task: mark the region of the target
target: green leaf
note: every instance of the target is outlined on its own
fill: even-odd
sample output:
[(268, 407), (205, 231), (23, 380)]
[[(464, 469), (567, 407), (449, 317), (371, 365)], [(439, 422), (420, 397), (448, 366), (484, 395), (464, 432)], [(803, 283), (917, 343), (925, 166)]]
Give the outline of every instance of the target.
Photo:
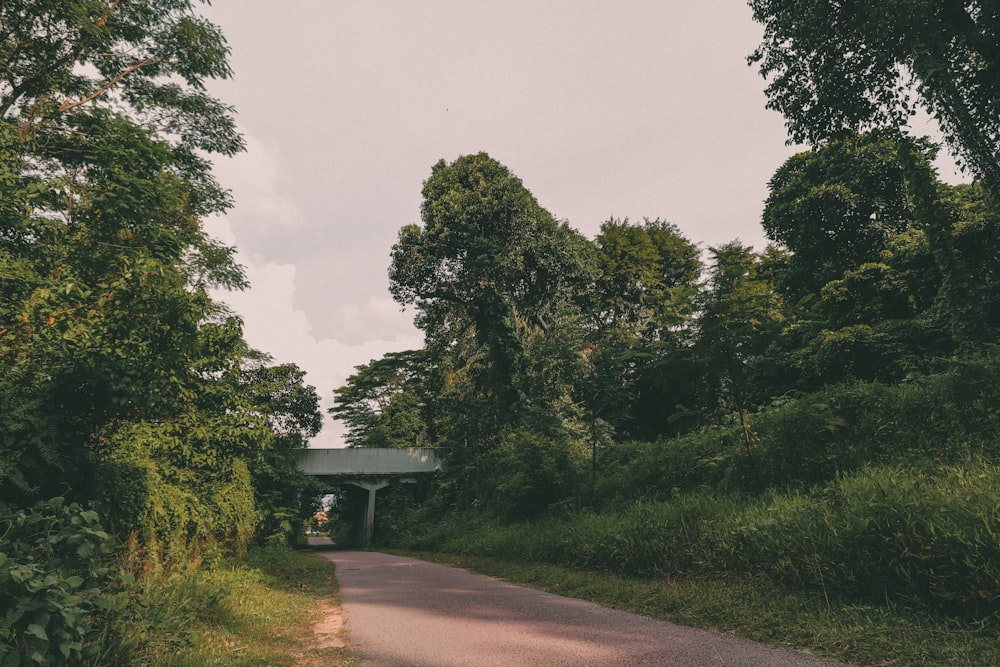
[(33, 623), (29, 624), (26, 630), (26, 634), (34, 636), (44, 641), (48, 642), (48, 636), (44, 628), (40, 625)]

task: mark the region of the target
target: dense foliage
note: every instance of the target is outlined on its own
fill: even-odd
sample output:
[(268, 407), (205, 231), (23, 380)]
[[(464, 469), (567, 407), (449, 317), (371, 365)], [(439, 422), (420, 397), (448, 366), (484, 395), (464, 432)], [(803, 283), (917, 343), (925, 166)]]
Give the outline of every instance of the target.
[(129, 592), (129, 580), (122, 576), (111, 553), (111, 539), (101, 526), (97, 513), (56, 498), (22, 510), (4, 509), (0, 517), (4, 531), (4, 552), (0, 553), (0, 607), (5, 610), (0, 622), (0, 664), (15, 666), (29, 661), (36, 664), (71, 664), (113, 662), (123, 653), (134, 647), (134, 643), (120, 633), (116, 636), (108, 621), (115, 616), (129, 613), (137, 604)]
[(555, 223), (509, 171), (483, 153), (436, 165), (424, 190), (425, 228), (411, 225), (401, 231), (390, 272), (394, 293), (402, 303), (417, 305), (417, 323), (428, 333), (425, 349), (389, 355), (361, 367), (336, 394), (334, 413), (348, 424), (352, 446), (441, 446), (450, 460), (438, 500), (448, 506), (485, 505), (509, 518), (524, 518), (582, 502), (596, 493), (599, 453), (635, 440), (660, 441), (735, 421), (741, 426), (737, 446), (753, 461), (758, 417), (771, 406), (831, 386), (863, 381), (894, 384), (939, 371), (943, 360), (957, 354), (966, 359), (996, 341), (995, 296), (987, 295), (995, 277), (996, 214), (979, 186), (949, 186), (937, 180), (929, 166), (937, 148), (929, 143), (877, 132), (842, 137), (789, 159), (774, 175), (763, 214), (765, 230), (777, 245), (758, 251), (736, 242), (710, 248), (703, 268), (697, 248), (667, 222), (609, 220), (592, 242)]
[(1000, 121), (995, 110), (1000, 91), (1000, 59), (996, 56), (1000, 31), (1000, 10), (990, 0), (845, 0), (837, 3), (824, 0), (749, 0), (756, 20), (765, 28), (763, 44), (749, 57), (768, 81), (769, 106), (784, 114), (792, 139), (816, 144), (847, 131), (904, 126), (916, 105), (922, 106), (938, 119), (952, 149), (963, 158), (971, 171), (994, 193), (1000, 184)]
[(192, 1), (98, 2), (5, 2), (0, 9), (0, 549), (4, 664), (106, 663), (112, 661), (110, 625), (129, 616), (115, 613), (113, 591), (120, 584), (111, 551), (129, 543), (128, 566), (149, 583), (179, 568), (242, 553), (256, 537), (294, 534), (315, 492), (295, 469), (292, 456), (319, 429), (318, 398), (296, 367), (275, 365), (245, 345), (241, 320), (209, 297), (209, 289), (247, 286), (232, 249), (207, 236), (200, 220), (229, 208), (229, 195), (213, 180), (207, 155), (231, 155), (244, 148), (229, 108), (205, 93), (205, 81), (229, 75), (226, 42), (217, 28), (198, 16)]
[[(812, 145), (776, 169), (761, 219), (772, 246), (759, 250), (735, 241), (702, 250), (669, 221), (609, 219), (591, 240), (548, 212), (509, 169), (484, 153), (437, 162), (424, 185), (421, 224), (404, 226), (391, 253), (390, 290), (401, 305), (414, 307), (426, 345), (364, 363), (335, 394), (334, 415), (346, 421), (350, 446), (435, 446), (444, 450), (445, 468), (437, 478), (381, 491), (380, 535), (397, 543), (546, 561), (640, 576), (749, 570), (818, 594), (872, 602), (879, 597), (992, 625), (1000, 611), (997, 417), (1000, 326), (997, 10), (986, 2), (751, 0), (765, 39), (750, 59), (767, 79), (770, 105), (785, 115), (792, 139)], [(298, 367), (277, 364), (246, 346), (239, 318), (208, 296), (211, 289), (247, 286), (233, 250), (206, 235), (200, 220), (228, 209), (229, 198), (212, 177), (209, 157), (243, 150), (230, 108), (205, 93), (206, 80), (229, 76), (226, 40), (187, 0), (154, 2), (9, 0), (0, 9), (0, 664), (100, 664), (126, 661), (151, 642), (163, 654), (184, 643), (185, 604), (210, 609), (225, 592), (199, 590), (188, 575), (259, 542), (273, 548), (295, 535), (317, 489), (295, 470), (294, 455), (319, 430), (318, 398)], [(941, 122), (948, 148), (962, 159), (974, 181), (957, 187), (940, 182), (932, 166), (938, 146), (907, 131), (906, 120), (918, 102)], [(340, 510), (356, 510), (364, 500), (344, 491)]]
[[(701, 251), (668, 222), (610, 219), (592, 241), (584, 239), (544, 210), (510, 171), (483, 153), (436, 164), (424, 188), (423, 224), (404, 227), (392, 252), (392, 293), (403, 305), (414, 305), (427, 342), (422, 350), (371, 361), (336, 392), (335, 414), (347, 422), (354, 446), (427, 444), (445, 449), (446, 466), (434, 483), (384, 492), (380, 517), (382, 539), (399, 545), (547, 562), (642, 576), (751, 571), (824, 596), (898, 603), (992, 623), (1000, 609), (997, 470), (998, 263), (997, 12), (983, 2), (792, 2), (750, 1), (766, 34), (751, 59), (768, 81), (769, 105), (785, 114), (792, 139), (813, 145), (779, 167), (771, 180), (761, 222), (772, 245), (760, 251), (735, 241)], [(909, 134), (906, 124), (917, 102), (940, 120), (948, 148), (962, 159), (975, 180), (959, 187), (942, 183), (932, 167), (939, 145)]]

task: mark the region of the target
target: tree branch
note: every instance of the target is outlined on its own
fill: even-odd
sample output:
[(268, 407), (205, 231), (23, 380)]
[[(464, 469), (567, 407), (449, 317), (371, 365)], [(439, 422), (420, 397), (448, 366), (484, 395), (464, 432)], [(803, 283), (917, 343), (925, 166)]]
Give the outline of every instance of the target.
[(69, 100), (62, 102), (58, 110), (60, 112), (65, 112), (88, 103), (98, 97), (111, 88), (128, 75), (144, 67), (162, 62), (160, 59), (148, 58), (135, 63), (114, 77), (107, 83), (86, 97), (74, 102)]

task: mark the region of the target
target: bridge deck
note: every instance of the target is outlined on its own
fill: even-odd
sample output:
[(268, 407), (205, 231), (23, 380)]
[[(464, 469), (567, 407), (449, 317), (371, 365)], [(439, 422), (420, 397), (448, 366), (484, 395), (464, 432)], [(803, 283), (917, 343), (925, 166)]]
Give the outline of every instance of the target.
[(439, 469), (441, 464), (438, 450), (431, 448), (347, 448), (343, 449), (328, 448), (324, 449), (306, 449), (298, 451), (298, 468), (306, 474), (317, 476), (370, 475), (389, 475), (423, 473), (433, 472)]

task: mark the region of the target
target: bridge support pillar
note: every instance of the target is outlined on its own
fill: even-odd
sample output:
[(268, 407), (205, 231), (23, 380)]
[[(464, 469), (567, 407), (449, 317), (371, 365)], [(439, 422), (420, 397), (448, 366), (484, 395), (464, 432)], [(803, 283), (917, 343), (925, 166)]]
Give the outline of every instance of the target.
[(367, 511), (365, 521), (365, 543), (367, 548), (371, 548), (373, 541), (374, 520), (375, 508), (376, 492), (380, 489), (384, 488), (391, 483), (387, 480), (379, 480), (372, 482), (355, 482), (356, 485), (368, 491), (368, 500)]

